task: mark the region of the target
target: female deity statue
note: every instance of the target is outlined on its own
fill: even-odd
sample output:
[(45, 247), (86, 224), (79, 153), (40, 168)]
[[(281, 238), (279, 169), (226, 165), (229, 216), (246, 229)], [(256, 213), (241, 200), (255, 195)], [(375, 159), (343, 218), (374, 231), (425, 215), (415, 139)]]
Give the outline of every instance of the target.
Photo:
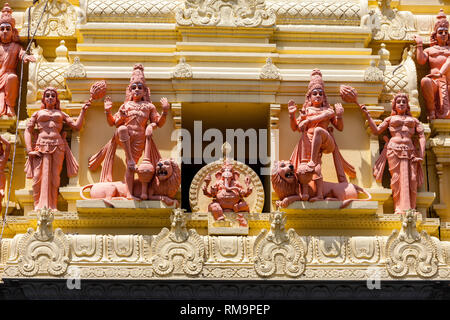
[[(28, 121), (24, 136), (28, 158), (24, 168), (28, 178), (33, 178), (33, 188), (34, 206), (35, 210), (45, 208), (57, 210), (57, 199), (60, 182), (60, 176), (65, 156), (68, 177), (72, 177), (78, 175), (78, 164), (71, 151), (66, 139), (66, 132), (61, 133), (64, 123), (74, 130), (79, 131), (82, 126), (86, 111), (90, 107), (90, 102), (85, 103), (76, 122), (68, 115), (60, 110), (60, 103), (56, 89), (49, 87), (44, 90), (42, 100), (41, 109), (35, 112)], [(35, 127), (37, 127), (38, 133), (35, 135)]]
[[(381, 181), (386, 162), (387, 160), (391, 177), (391, 186), (393, 197), (395, 213), (401, 213), (409, 209), (415, 209), (416, 203), (417, 188), (422, 184), (424, 179), (421, 164), (424, 156), (426, 139), (425, 141), (424, 129), (420, 122), (411, 115), (408, 97), (405, 93), (397, 93), (392, 101), (392, 109), (391, 116), (388, 117), (377, 127), (365, 106), (361, 104), (361, 108), (367, 119), (372, 133), (378, 135), (388, 129), (391, 137), (384, 148), (374, 167), (374, 175), (377, 181)], [(416, 148), (417, 142), (417, 137), (419, 149)]]
[(415, 36), (415, 40), (417, 45), (417, 62), (423, 65), (428, 61), (430, 65), (431, 73), (421, 80), (421, 88), (426, 104), (429, 120), (437, 119), (450, 119), (450, 111), (449, 88), (448, 83), (450, 60), (450, 52), (449, 23), (443, 11), (441, 9), (434, 26), (434, 30), (430, 38), (430, 42), (431, 46), (423, 51), (423, 39), (419, 36)]
[(133, 190), (134, 174), (136, 170), (136, 164), (144, 151), (144, 160), (150, 161), (154, 169), (161, 158), (160, 154), (152, 138), (153, 129), (157, 127), (162, 127), (165, 123), (170, 105), (165, 97), (160, 99), (163, 111), (160, 116), (155, 107), (151, 102), (150, 97), (150, 89), (145, 85), (144, 69), (141, 64), (135, 64), (130, 83), (126, 90), (126, 97), (125, 101), (114, 116), (111, 114), (112, 102), (109, 97), (105, 97), (105, 112), (107, 121), (110, 126), (116, 126), (117, 128), (114, 135), (108, 143), (96, 154), (89, 159), (89, 169), (94, 170), (106, 159), (102, 168), (100, 182), (112, 182), (112, 167), (117, 146), (120, 145), (125, 151), (126, 160), (127, 166), (125, 174), (125, 180), (127, 187), (127, 198), (133, 199)]
[(18, 62), (22, 59), (24, 63), (37, 61), (33, 55), (27, 55), (20, 45), (20, 41), (18, 31), (15, 27), (15, 20), (12, 16), (12, 11), (7, 2), (5, 4), (0, 19), (0, 102), (0, 116), (6, 115), (12, 117), (16, 115), (14, 110), (19, 92), (19, 79), (16, 72)]
[(308, 173), (312, 173), (312, 179), (316, 188), (315, 197), (311, 198), (307, 188), (304, 187), (302, 191), (302, 200), (309, 201), (323, 200), (323, 178), (321, 172), (321, 158), (323, 153), (332, 153), (336, 171), (339, 182), (348, 182), (345, 173), (352, 177), (356, 175), (353, 167), (345, 161), (340, 153), (332, 133), (332, 128), (328, 126), (331, 124), (336, 128), (341, 131), (343, 130), (343, 120), (342, 118), (344, 110), (341, 104), (337, 103), (333, 109), (328, 103), (320, 70), (316, 69), (312, 71), (311, 78), (306, 95), (305, 102), (298, 118), (294, 118), (297, 107), (292, 99), (288, 102), (291, 130), (302, 132), (301, 139), (292, 154), (290, 160), (294, 167), (297, 175)]

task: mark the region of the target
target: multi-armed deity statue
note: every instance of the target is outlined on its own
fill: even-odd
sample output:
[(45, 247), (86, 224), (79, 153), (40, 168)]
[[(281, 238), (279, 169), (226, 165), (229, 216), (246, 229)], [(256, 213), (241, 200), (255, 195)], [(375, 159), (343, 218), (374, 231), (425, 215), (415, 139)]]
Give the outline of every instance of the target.
[(421, 80), (422, 93), (425, 100), (428, 113), (429, 120), (438, 119), (450, 119), (449, 79), (448, 81), (450, 67), (450, 50), (449, 23), (442, 9), (439, 14), (430, 38), (430, 47), (424, 50), (423, 47), (423, 41), (421, 37), (417, 36), (415, 38), (417, 46), (417, 62), (424, 65), (428, 60), (432, 72)]
[[(66, 139), (66, 133), (62, 131), (64, 123), (76, 131), (81, 130), (86, 111), (89, 107), (91, 102), (89, 101), (83, 105), (81, 113), (75, 122), (70, 116), (60, 110), (60, 103), (57, 90), (49, 87), (44, 90), (41, 105), (41, 109), (35, 112), (28, 121), (24, 136), (28, 158), (25, 167), (27, 178), (33, 178), (33, 186), (34, 208), (39, 209), (45, 208), (55, 210), (57, 209), (57, 203), (58, 191), (60, 183), (60, 174), (62, 170), (64, 158), (66, 158), (66, 163), (67, 173), (69, 177), (78, 175), (78, 164), (70, 149)], [(37, 134), (35, 134), (35, 128), (37, 128)]]
[[(282, 161), (275, 164), (272, 173), (272, 184), (280, 199), (278, 206), (285, 207), (294, 201), (338, 200), (343, 201), (352, 199), (356, 199), (358, 193), (364, 190), (348, 182), (345, 174), (355, 178), (355, 169), (343, 159), (333, 135), (333, 129), (330, 124), (339, 130), (343, 131), (343, 114), (344, 110), (341, 104), (337, 104), (333, 107), (328, 103), (321, 72), (316, 69), (312, 71), (311, 78), (303, 107), (300, 111), (300, 115), (297, 119), (295, 115), (297, 108), (294, 101), (290, 100), (288, 104), (291, 128), (302, 133), (300, 140), (293, 152), (290, 161)], [(321, 171), (322, 159), (322, 153), (332, 153), (337, 176), (338, 183), (324, 182)], [(342, 205), (347, 205), (348, 201)]]
[(247, 221), (241, 212), (249, 212), (249, 206), (245, 200), (252, 192), (253, 190), (250, 184), (250, 178), (247, 176), (245, 180), (246, 188), (243, 187), (239, 182), (240, 173), (236, 170), (234, 170), (233, 165), (227, 161), (226, 157), (223, 164), (224, 165), (215, 173), (216, 181), (210, 188), (209, 185), (211, 182), (211, 175), (208, 174), (204, 181), (206, 183), (202, 188), (203, 193), (208, 197), (213, 198), (213, 200), (208, 206), (208, 211), (211, 212), (216, 221), (220, 221), (225, 219), (224, 212), (233, 212), (237, 214), (236, 219), (239, 223), (239, 225), (245, 227), (247, 226)]
[[(178, 205), (178, 201), (174, 198), (181, 182), (180, 170), (178, 164), (171, 159), (162, 159), (160, 154), (152, 138), (153, 130), (158, 127), (162, 127), (165, 123), (170, 105), (166, 98), (161, 99), (163, 113), (159, 114), (150, 99), (150, 90), (145, 83), (144, 70), (142, 64), (135, 64), (129, 85), (126, 90), (126, 98), (116, 114), (111, 115), (112, 101), (108, 96), (105, 100), (105, 109), (106, 119), (109, 125), (117, 127), (113, 137), (100, 151), (89, 159), (89, 168), (94, 171), (104, 161), (101, 173), (100, 184), (92, 185), (91, 198), (105, 198), (110, 199), (115, 197), (140, 200), (160, 200), (169, 205)], [(113, 163), (117, 145), (119, 145), (124, 149), (126, 158), (125, 185), (121, 182), (112, 182), (112, 175)], [(144, 158), (140, 166), (136, 165), (144, 152)], [(134, 177), (136, 172), (139, 176), (137, 181)]]
[(5, 3), (0, 20), (0, 39), (1, 43), (0, 48), (0, 116), (6, 115), (10, 117), (16, 116), (15, 115), (14, 107), (15, 108), (19, 91), (19, 79), (16, 73), (16, 69), (19, 61), (22, 60), (26, 63), (36, 61), (33, 55), (28, 55), (23, 49), (20, 44), (18, 31), (15, 27), (15, 20), (12, 16), (12, 11), (7, 2)]

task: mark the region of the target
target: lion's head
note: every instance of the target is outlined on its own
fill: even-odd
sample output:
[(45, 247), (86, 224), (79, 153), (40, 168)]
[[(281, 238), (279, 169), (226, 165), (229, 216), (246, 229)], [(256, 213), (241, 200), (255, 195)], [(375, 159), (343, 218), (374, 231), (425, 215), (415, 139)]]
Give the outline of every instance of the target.
[(289, 161), (281, 160), (274, 163), (272, 170), (271, 179), (273, 188), (280, 200), (288, 196), (294, 195), (298, 193), (298, 181), (295, 173), (293, 164)]
[(153, 180), (151, 188), (153, 189), (153, 194), (158, 195), (168, 196), (170, 198), (174, 198), (179, 187), (181, 183), (181, 172), (179, 167), (175, 160), (171, 159), (162, 159), (158, 161), (155, 170), (155, 177)]

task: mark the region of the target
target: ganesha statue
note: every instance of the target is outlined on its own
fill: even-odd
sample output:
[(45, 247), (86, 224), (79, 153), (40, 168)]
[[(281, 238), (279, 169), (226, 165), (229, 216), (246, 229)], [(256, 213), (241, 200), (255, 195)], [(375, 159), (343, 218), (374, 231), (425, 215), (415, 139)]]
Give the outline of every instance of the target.
[(194, 177), (191, 183), (189, 193), (189, 202), (191, 211), (194, 215), (199, 214), (199, 218), (207, 216), (208, 224), (208, 234), (213, 235), (247, 235), (249, 231), (249, 222), (263, 211), (264, 201), (264, 189), (261, 181), (257, 174), (247, 165), (230, 157), (230, 150), (231, 146), (226, 143), (221, 147), (224, 153), (222, 158), (206, 165), (199, 170)]
[(235, 212), (237, 215), (236, 219), (239, 223), (239, 225), (245, 227), (247, 226), (247, 222), (242, 212), (249, 212), (249, 206), (245, 200), (252, 192), (253, 190), (250, 184), (250, 179), (247, 175), (245, 179), (246, 188), (239, 183), (240, 172), (234, 170), (232, 164), (225, 161), (222, 167), (215, 173), (216, 181), (210, 188), (209, 186), (211, 182), (211, 176), (209, 173), (204, 181), (205, 183), (202, 189), (205, 196), (212, 198), (214, 199), (208, 206), (208, 211), (212, 213), (213, 217), (217, 221), (225, 220), (224, 212)]

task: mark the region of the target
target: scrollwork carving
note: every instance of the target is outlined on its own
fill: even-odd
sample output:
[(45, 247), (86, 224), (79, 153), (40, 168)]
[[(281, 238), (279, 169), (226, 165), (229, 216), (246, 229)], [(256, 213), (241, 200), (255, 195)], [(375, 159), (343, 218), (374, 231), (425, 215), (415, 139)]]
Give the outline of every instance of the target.
[[(42, 1), (31, 11), (31, 24), (29, 32), (31, 35), (36, 32), (36, 36), (57, 37), (65, 37), (74, 36), (77, 22), (79, 9), (66, 0), (49, 0), (47, 5), (46, 14), (43, 15), (44, 18), (38, 26), (38, 23), (43, 12), (46, 2)], [(20, 35), (25, 37), (28, 33), (28, 24), (25, 24), (21, 31)], [(37, 32), (36, 30), (37, 25), (38, 27)]]
[(285, 213), (281, 212), (275, 212), (271, 214), (271, 226), (270, 231), (263, 229), (258, 235), (254, 244), (254, 265), (256, 273), (262, 277), (269, 277), (275, 275), (286, 275), (290, 277), (298, 277), (304, 272), (306, 263), (305, 256), (304, 245), (301, 239), (296, 233), (294, 229), (285, 230), (286, 218)]
[(212, 26), (235, 27), (269, 27), (275, 24), (276, 17), (274, 11), (266, 8), (265, 0), (185, 0), (184, 5), (176, 11), (175, 19), (178, 24), (182, 26)]
[(194, 229), (186, 230), (187, 215), (184, 209), (174, 209), (171, 216), (171, 229), (163, 228), (159, 234), (157, 235), (152, 243), (151, 249), (153, 256), (151, 260), (155, 274), (162, 276), (167, 276), (171, 274), (185, 274), (190, 276), (197, 275), (202, 271), (205, 254), (205, 248), (203, 240)]
[(386, 255), (386, 268), (390, 275), (397, 278), (409, 275), (418, 275), (427, 278), (433, 277), (438, 272), (438, 264), (436, 247), (429, 235), (424, 230), (420, 233), (417, 231), (416, 224), (418, 213), (414, 210), (409, 210), (402, 214), (402, 226), (400, 231), (394, 230), (388, 239), (385, 247)]
[(21, 274), (25, 276), (34, 276), (38, 274), (48, 274), (54, 276), (59, 276), (65, 273), (69, 264), (70, 247), (67, 237), (60, 228), (56, 229), (53, 233), (52, 225), (53, 219), (53, 212), (45, 208), (38, 212), (38, 217), (37, 230), (29, 228), (19, 241), (19, 250), (18, 269)]

